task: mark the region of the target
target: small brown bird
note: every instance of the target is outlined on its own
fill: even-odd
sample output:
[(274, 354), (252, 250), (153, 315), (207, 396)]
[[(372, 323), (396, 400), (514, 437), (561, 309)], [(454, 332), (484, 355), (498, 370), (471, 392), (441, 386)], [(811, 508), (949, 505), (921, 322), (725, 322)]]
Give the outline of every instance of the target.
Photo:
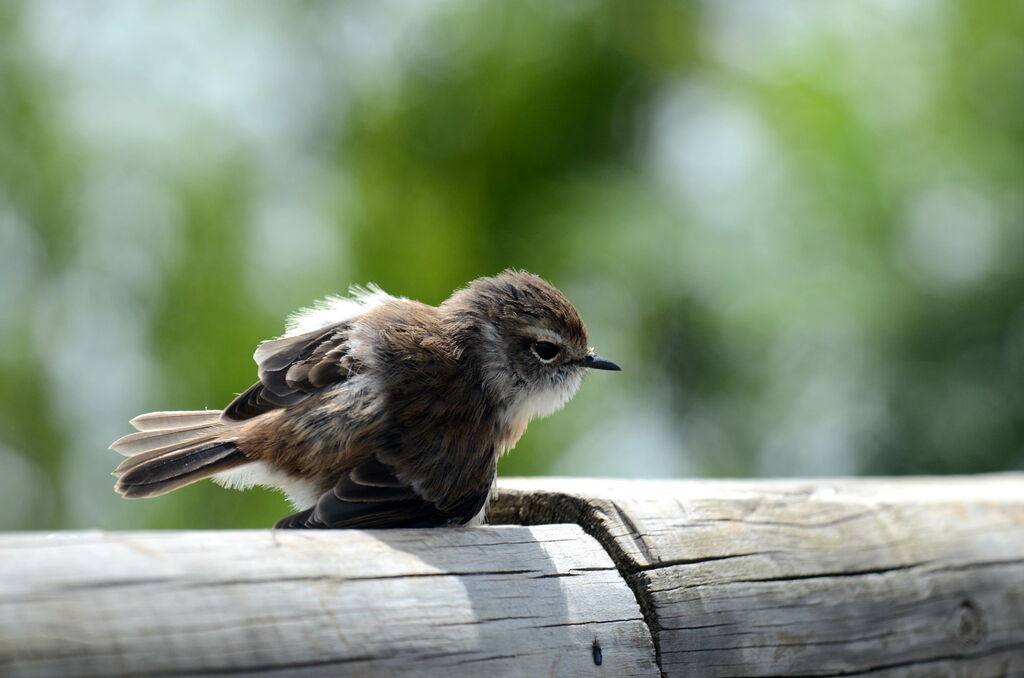
[(242, 489), (258, 485), (283, 489), (299, 512), (278, 521), (279, 528), (415, 527), (480, 523), (495, 477), (498, 457), (517, 443), (531, 419), (555, 413), (575, 394), (587, 369), (620, 370), (617, 365), (593, 354), (582, 318), (561, 292), (544, 280), (527, 272), (510, 271), (475, 280), (437, 307), (391, 296), (376, 287), (352, 289), (352, 298), (330, 298), (291, 317), (284, 337), (261, 343), (254, 355), (260, 380), (220, 411), (155, 412), (138, 416), (130, 422), (139, 431), (116, 440), (110, 448), (128, 457), (115, 471), (117, 491), (128, 498), (157, 496), (207, 477), (225, 486)]

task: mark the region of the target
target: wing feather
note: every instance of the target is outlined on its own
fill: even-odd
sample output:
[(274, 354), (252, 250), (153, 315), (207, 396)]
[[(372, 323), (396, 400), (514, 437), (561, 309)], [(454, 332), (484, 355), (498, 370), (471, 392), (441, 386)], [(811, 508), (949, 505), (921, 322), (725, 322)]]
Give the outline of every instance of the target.
[(350, 357), (348, 339), (351, 326), (348, 322), (339, 322), (303, 334), (267, 341), (260, 345), (253, 356), (258, 362), (259, 381), (234, 399), (224, 411), (224, 419), (238, 421), (248, 419), (275, 409), (293, 406), (305, 400), (310, 394), (331, 384), (343, 381), (349, 377), (355, 363)]
[(341, 476), (335, 486), (323, 494), (313, 507), (287, 517), (278, 522), (276, 527), (282, 529), (386, 528), (403, 527), (429, 527), (466, 523), (479, 513), (488, 496), (489, 492), (475, 493), (457, 505), (454, 510), (443, 511), (436, 504), (421, 497), (414, 487), (400, 480), (392, 467), (375, 458), (357, 466)]

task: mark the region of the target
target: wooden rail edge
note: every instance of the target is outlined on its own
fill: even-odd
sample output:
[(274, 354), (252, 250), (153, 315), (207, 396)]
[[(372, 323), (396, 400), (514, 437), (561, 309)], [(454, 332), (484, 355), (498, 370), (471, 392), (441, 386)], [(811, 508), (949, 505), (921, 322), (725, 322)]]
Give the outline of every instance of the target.
[(966, 477), (800, 481), (624, 481), (569, 479), (503, 479), (488, 514), (492, 526), (456, 529), (368, 531), (242, 531), (14, 533), (0, 536), (0, 676), (250, 675), (317, 676), (603, 675), (608, 676), (951, 676), (969, 678), (1024, 675), (1024, 473)]

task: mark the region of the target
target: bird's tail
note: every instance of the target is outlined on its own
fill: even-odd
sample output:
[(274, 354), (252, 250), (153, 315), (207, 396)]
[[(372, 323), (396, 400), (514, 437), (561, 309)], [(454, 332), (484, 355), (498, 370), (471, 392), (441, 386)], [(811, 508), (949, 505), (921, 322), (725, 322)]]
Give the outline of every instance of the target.
[(250, 462), (237, 444), (237, 431), (235, 426), (221, 422), (221, 412), (217, 410), (200, 411), (158, 412), (140, 415), (130, 422), (138, 432), (127, 435), (114, 442), (109, 448), (128, 457), (112, 473), (118, 477), (115, 490), (127, 498), (140, 498), (157, 496), (212, 475)]

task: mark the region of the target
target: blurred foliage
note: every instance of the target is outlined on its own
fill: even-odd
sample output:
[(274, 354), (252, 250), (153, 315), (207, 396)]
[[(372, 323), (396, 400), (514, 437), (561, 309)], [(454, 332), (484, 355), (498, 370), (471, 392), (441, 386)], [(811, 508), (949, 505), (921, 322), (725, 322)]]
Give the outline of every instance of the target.
[(441, 3), (309, 3), (290, 5), (108, 3), (101, 8), (53, 2), (8, 2), (0, 6), (0, 483), (3, 528), (265, 526), (289, 510), (283, 498), (262, 489), (239, 495), (204, 482), (152, 501), (126, 503), (111, 492), (109, 445), (142, 410), (221, 407), (256, 377), (250, 354), (260, 340), (280, 334), (286, 314), (353, 283), (377, 282), (391, 292), (435, 304), (468, 280), (512, 266), (540, 273), (566, 291), (587, 318), (595, 347), (626, 367), (620, 375), (593, 375), (564, 413), (533, 425), (500, 473), (650, 476), (980, 472), (1024, 467), (1024, 6), (1012, 3), (611, 2), (458, 2)]

